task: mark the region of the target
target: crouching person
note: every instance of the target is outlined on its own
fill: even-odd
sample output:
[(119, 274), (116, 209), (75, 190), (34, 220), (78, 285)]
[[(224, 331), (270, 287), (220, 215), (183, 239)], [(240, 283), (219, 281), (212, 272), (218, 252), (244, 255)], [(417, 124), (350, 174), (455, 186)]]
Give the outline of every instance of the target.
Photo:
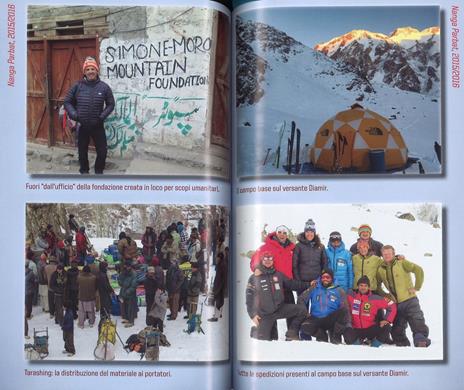
[(345, 291), (340, 287), (333, 284), (333, 271), (329, 269), (322, 270), (320, 278), (317, 279), (316, 284), (301, 294), (297, 302), (304, 305), (306, 313), (310, 315), (301, 325), (302, 339), (310, 339), (315, 336), (317, 341), (328, 342), (327, 330), (329, 333), (331, 343), (336, 344), (342, 343), (341, 337), (344, 333), (345, 329), (350, 326), (350, 320)]
[[(397, 310), (395, 303), (388, 298), (384, 298), (370, 291), (370, 282), (368, 276), (362, 276), (357, 283), (358, 290), (350, 290), (347, 295), (351, 316), (352, 328), (347, 328), (344, 334), (345, 340), (347, 344), (360, 344), (366, 341), (373, 347), (378, 347), (384, 343), (391, 344), (393, 343), (390, 337), (391, 325), (395, 318)], [(379, 321), (376, 319), (383, 318)], [(385, 314), (382, 313), (385, 309)]]
[(291, 320), (286, 336), (286, 340), (299, 340), (298, 333), (299, 327), (306, 315), (306, 311), (304, 307), (300, 305), (284, 303), (285, 289), (296, 290), (307, 288), (310, 283), (290, 279), (280, 272), (276, 271), (274, 267), (274, 259), (272, 253), (268, 252), (263, 252), (260, 257), (260, 262), (254, 274), (249, 277), (246, 292), (246, 300), (247, 310), (249, 315), (256, 327), (256, 335), (258, 339), (271, 341), (271, 332), (274, 322), (278, 319), (291, 319)]

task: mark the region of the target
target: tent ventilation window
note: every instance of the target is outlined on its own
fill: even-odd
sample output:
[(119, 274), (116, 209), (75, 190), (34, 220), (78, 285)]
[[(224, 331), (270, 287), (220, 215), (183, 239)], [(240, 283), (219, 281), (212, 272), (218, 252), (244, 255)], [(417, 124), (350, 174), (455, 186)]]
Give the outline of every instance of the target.
[(380, 129), (376, 127), (370, 127), (372, 128), (368, 128), (367, 131), (369, 135), (380, 136), (384, 135), (383, 134), (383, 131)]
[(323, 129), (320, 133), (321, 136), (327, 137), (329, 134), (329, 130), (327, 129)]

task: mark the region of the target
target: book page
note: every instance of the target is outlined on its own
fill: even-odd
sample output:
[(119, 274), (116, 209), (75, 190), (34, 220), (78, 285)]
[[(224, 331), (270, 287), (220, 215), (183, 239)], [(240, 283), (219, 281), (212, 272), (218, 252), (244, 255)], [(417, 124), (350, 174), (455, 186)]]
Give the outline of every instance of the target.
[(2, 389), (73, 387), (81, 388), (98, 382), (117, 389), (134, 385), (140, 388), (174, 388), (196, 383), (199, 389), (230, 389), (228, 257), (231, 239), (229, 90), (230, 86), (230, 11), (216, 2), (150, 2), (141, 6), (118, 2), (101, 4), (13, 1), (0, 6), (5, 34), (1, 42), (3, 83), (0, 91), (5, 108), (3, 165), (9, 169), (3, 173), (2, 210), (11, 232), (6, 258), (17, 260), (4, 284), (11, 310), (1, 329), (9, 353), (2, 358)]
[(457, 108), (461, 102), (459, 26), (461, 4), (451, 2), (403, 4), (399, 2), (355, 4), (347, 1), (324, 2), (242, 2), (234, 10), (235, 106), (234, 193), (235, 247), (235, 352), (234, 389), (268, 389), (297, 386), (358, 388), (363, 385), (434, 388), (437, 380), (445, 381), (448, 388), (459, 389), (460, 347), (452, 342), (460, 330), (451, 324), (459, 322), (458, 301), (450, 291), (459, 282), (456, 274), (452, 272), (458, 226), (453, 216), (462, 215), (458, 196), (461, 135)]

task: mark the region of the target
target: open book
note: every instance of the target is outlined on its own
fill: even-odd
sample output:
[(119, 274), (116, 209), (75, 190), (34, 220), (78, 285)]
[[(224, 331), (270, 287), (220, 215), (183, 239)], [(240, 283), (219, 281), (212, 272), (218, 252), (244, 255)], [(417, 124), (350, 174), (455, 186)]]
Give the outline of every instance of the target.
[(445, 0), (405, 6), (400, 2), (359, 5), (340, 0), (329, 4), (273, 1), (237, 2), (233, 7), (210, 1), (170, 2), (149, 1), (140, 6), (119, 2), (99, 4), (18, 1), (3, 5), (7, 34), (2, 43), (5, 81), (0, 88), (5, 107), (2, 213), (5, 221), (5, 259), (26, 259), (25, 270), (17, 262), (3, 282), (11, 310), (0, 327), (9, 351), (2, 359), (2, 388), (107, 386), (118, 389), (133, 385), (141, 388), (258, 389), (297, 386), (358, 388), (364, 386), (435, 389), (439, 382), (452, 390), (462, 388), (461, 320), (458, 259), (462, 214), (460, 199), (461, 132), (460, 31), (462, 4)]

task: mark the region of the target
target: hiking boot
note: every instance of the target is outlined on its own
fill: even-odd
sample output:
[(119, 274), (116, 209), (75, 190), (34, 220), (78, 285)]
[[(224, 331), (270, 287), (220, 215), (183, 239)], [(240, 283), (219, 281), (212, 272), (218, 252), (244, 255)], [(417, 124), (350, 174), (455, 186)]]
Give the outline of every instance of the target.
[(75, 355), (75, 353), (71, 353), (71, 352), (66, 355), (69, 357), (71, 357)]
[(292, 330), (288, 330), (286, 333), (286, 341), (297, 341), (299, 340), (299, 336), (297, 331)]
[(127, 322), (124, 326), (126, 328), (128, 328), (134, 326), (134, 323)]
[(395, 341), (395, 345), (401, 347), (409, 347), (410, 345), (410, 344), (409, 340), (405, 339), (407, 340), (401, 340)]
[(371, 340), (370, 345), (372, 347), (373, 347), (377, 348), (381, 346), (383, 344), (380, 341), (375, 338)]
[(176, 318), (170, 317), (166, 320), (171, 321), (176, 320)]
[(429, 339), (422, 334), (421, 333), (417, 333), (419, 334), (414, 335), (414, 346), (423, 348), (428, 347), (431, 343), (430, 339)]
[(189, 316), (187, 315), (182, 318), (184, 319), (189, 319)]
[(128, 320), (124, 319), (123, 320), (122, 318), (121, 323), (125, 324), (129, 322)]
[(213, 322), (218, 322), (218, 318), (214, 317), (211, 318), (206, 321)]
[(327, 332), (321, 329), (319, 329), (315, 335), (316, 339), (316, 341), (323, 342), (328, 342), (328, 337)]
[(256, 326), (252, 326), (250, 330), (250, 337), (253, 338), (258, 339), (258, 330)]

